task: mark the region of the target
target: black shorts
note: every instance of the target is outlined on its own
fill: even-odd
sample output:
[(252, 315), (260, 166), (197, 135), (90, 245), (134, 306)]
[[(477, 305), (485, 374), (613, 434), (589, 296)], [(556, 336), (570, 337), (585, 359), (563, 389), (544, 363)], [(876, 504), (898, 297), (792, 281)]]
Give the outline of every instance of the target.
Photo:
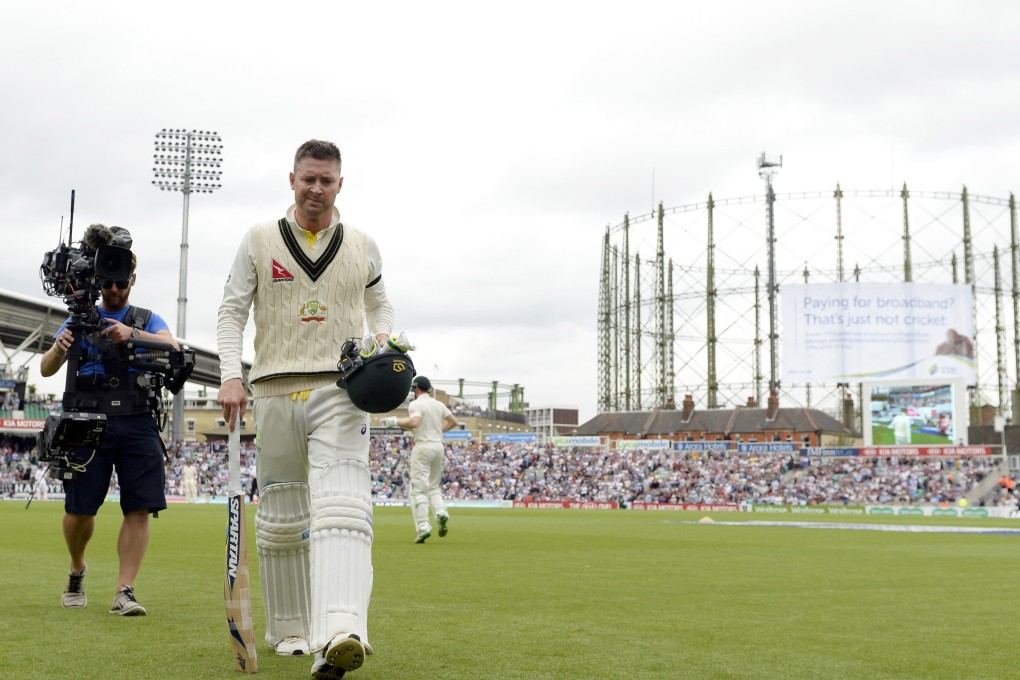
[(79, 472), (73, 479), (64, 482), (66, 513), (78, 515), (95, 515), (107, 496), (113, 471), (116, 470), (120, 489), (120, 502), (123, 515), (143, 509), (155, 512), (166, 509), (164, 452), (156, 422), (150, 414), (108, 416), (108, 423), (99, 448), (83, 473)]

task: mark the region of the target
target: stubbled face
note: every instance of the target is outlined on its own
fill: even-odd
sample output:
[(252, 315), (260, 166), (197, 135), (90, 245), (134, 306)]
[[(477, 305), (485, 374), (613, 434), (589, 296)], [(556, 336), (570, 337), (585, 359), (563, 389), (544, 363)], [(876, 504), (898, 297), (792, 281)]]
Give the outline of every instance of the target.
[(135, 280), (135, 276), (133, 273), (127, 282), (126, 287), (122, 288), (117, 284), (122, 282), (115, 282), (109, 288), (104, 285), (101, 291), (102, 305), (103, 309), (110, 311), (118, 311), (127, 306), (130, 292)]
[(323, 160), (307, 157), (301, 160), (290, 176), (291, 187), (294, 191), (298, 221), (304, 228), (328, 226), (334, 204), (342, 184), (338, 162), (331, 160)]

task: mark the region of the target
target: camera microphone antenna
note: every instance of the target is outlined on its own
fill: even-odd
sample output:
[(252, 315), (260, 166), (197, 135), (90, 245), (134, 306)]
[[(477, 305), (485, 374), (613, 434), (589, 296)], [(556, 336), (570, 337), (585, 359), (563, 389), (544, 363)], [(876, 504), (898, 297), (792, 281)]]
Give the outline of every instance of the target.
[(73, 188), (71, 191), (70, 218), (69, 217), (68, 240), (68, 244), (73, 243), (73, 225), (74, 211), (75, 195), (75, 191)]

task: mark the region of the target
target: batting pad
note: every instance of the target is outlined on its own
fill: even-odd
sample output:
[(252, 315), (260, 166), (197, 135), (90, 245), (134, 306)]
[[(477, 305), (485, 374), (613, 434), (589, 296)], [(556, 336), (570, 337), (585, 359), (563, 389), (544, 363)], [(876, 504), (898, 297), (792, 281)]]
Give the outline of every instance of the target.
[(425, 495), (418, 493), (411, 493), (410, 504), (411, 502), (412, 515), (417, 531), (427, 530), (431, 531), (431, 526), (429, 522), (429, 503), (428, 499)]
[(266, 642), (273, 647), (288, 636), (297, 636), (307, 639), (310, 632), (306, 629), (309, 613), (310, 592), (309, 577), (310, 573), (309, 552), (310, 503), (308, 485), (298, 482), (270, 484), (261, 491), (255, 519), (256, 544), (259, 558), (266, 616)]
[(313, 500), (311, 529), (312, 585), (311, 617), (309, 645), (312, 650), (322, 649), (335, 634), (354, 633), (367, 641), (367, 616), (372, 586), (373, 572), (371, 557), (373, 537), (373, 512), (370, 499), (370, 480), (367, 466), (361, 461), (347, 459), (331, 462), (320, 469)]

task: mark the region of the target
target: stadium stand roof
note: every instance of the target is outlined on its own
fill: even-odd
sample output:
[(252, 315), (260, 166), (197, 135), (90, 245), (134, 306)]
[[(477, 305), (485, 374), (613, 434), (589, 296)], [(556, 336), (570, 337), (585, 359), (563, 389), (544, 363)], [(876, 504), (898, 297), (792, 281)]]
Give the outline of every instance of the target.
[(756, 433), (772, 431), (791, 431), (797, 433), (821, 433), (853, 436), (853, 432), (838, 420), (819, 410), (807, 408), (777, 408), (774, 418), (769, 419), (769, 408), (739, 407), (734, 409), (692, 410), (686, 419), (684, 411), (673, 409), (659, 409), (651, 411), (601, 413), (578, 427), (576, 434), (582, 436), (602, 435), (612, 433), (640, 438), (679, 435), (689, 433), (722, 435)]

